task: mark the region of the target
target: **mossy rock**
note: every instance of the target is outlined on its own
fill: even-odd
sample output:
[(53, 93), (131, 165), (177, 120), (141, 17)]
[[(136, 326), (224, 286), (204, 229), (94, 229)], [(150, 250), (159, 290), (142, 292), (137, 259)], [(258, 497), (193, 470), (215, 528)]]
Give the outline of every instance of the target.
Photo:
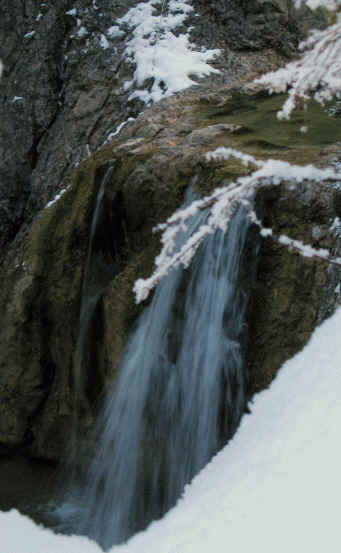
[(314, 101), (310, 101), (306, 104), (301, 103), (292, 114), (289, 120), (278, 120), (277, 114), (286, 99), (286, 94), (274, 94), (270, 96), (267, 92), (262, 90), (253, 94), (231, 90), (226, 95), (226, 99), (220, 100), (219, 105), (200, 103), (195, 109), (197, 125), (201, 127), (214, 124), (239, 125), (244, 132), (230, 133), (217, 137), (217, 146), (232, 147), (262, 159), (274, 158), (302, 165), (319, 161), (321, 149), (341, 141), (341, 129), (338, 119), (330, 116), (329, 109), (332, 103), (322, 106)]

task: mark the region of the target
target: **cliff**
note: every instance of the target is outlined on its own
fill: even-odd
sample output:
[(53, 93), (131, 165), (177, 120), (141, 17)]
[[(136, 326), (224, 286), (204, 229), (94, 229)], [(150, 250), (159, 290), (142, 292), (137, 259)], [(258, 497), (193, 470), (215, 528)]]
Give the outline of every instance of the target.
[[(2, 317), (0, 336), (0, 441), (3, 452), (18, 451), (37, 457), (59, 460), (68, 437), (75, 412), (74, 388), (79, 366), (80, 335), (82, 331), (80, 424), (86, 434), (93, 425), (99, 397), (115, 376), (117, 361), (140, 307), (135, 304), (132, 288), (135, 279), (151, 273), (160, 238), (151, 229), (170, 215), (180, 205), (186, 187), (195, 180), (196, 192), (202, 195), (251, 171), (236, 160), (205, 163), (205, 153), (219, 146), (235, 147), (262, 159), (271, 158), (323, 167), (341, 162), (339, 119), (331, 117), (326, 110), (312, 103), (307, 113), (299, 109), (290, 122), (278, 124), (275, 113), (283, 101), (281, 94), (270, 97), (263, 89), (249, 84), (258, 74), (283, 64), (294, 53), (298, 41), (310, 25), (323, 24), (323, 17), (303, 10), (299, 18), (286, 1), (212, 2), (193, 1), (198, 16), (190, 15), (191, 37), (198, 46), (222, 50), (211, 66), (219, 70), (191, 88), (147, 108), (139, 98), (130, 99), (124, 83), (134, 77), (134, 65), (123, 55), (131, 32), (109, 36), (107, 30), (137, 2), (59, 2), (57, 6), (16, 0), (2, 3), (0, 10), (0, 56), (6, 63), (1, 84), (1, 154), (0, 193), (1, 229), (0, 306)], [(320, 260), (302, 257), (268, 238), (262, 241), (257, 263), (249, 262), (257, 273), (248, 316), (247, 371), (249, 396), (270, 383), (281, 363), (303, 346), (318, 323), (331, 313), (338, 299), (339, 270)], [(256, 199), (257, 212), (268, 227), (319, 248), (340, 254), (339, 232), (333, 223), (341, 214), (340, 189), (332, 185), (307, 182), (295, 187), (290, 179), (260, 192)], [(80, 317), (86, 296), (95, 302), (88, 325), (81, 330)], [(92, 227), (100, 186), (107, 177), (96, 225)], [(129, 118), (135, 118), (109, 140), (108, 135)], [(305, 134), (299, 128), (308, 121), (311, 131)]]

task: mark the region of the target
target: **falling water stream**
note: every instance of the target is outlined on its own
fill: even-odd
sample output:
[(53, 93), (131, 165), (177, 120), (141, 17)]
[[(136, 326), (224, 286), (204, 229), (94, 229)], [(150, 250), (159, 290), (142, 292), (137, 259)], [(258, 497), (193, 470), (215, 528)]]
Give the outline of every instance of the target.
[[(150, 304), (139, 318), (121, 360), (118, 379), (107, 399), (96, 430), (96, 454), (89, 467), (86, 488), (80, 492), (77, 531), (95, 538), (106, 550), (114, 543), (120, 543), (136, 532), (146, 527), (151, 520), (159, 518), (177, 501), (185, 486), (233, 434), (245, 409), (245, 397), (241, 340), (248, 298), (240, 279), (241, 265), (249, 223), (244, 211), (240, 208), (233, 218), (227, 234), (217, 231), (205, 240), (189, 269), (174, 269), (159, 285)], [(206, 214), (202, 212), (191, 219), (187, 236), (205, 220)]]
[[(74, 357), (73, 370), (73, 383), (76, 409), (74, 410), (76, 418), (79, 414), (80, 409), (87, 406), (82, 404), (87, 403), (84, 387), (84, 383), (85, 379), (83, 374), (85, 365), (89, 363), (87, 358), (89, 353), (88, 342), (95, 311), (97, 307), (109, 280), (112, 278), (112, 263), (108, 262), (108, 258), (106, 245), (101, 244), (101, 247), (96, 246), (96, 240), (98, 243), (98, 231), (103, 223), (104, 211), (103, 201), (106, 187), (114, 168), (109, 167), (101, 180), (91, 224), (90, 230), (89, 241), (82, 286), (79, 333)], [(77, 428), (77, 421), (74, 422), (75, 437)], [(72, 450), (77, 451), (73, 442), (71, 445)]]

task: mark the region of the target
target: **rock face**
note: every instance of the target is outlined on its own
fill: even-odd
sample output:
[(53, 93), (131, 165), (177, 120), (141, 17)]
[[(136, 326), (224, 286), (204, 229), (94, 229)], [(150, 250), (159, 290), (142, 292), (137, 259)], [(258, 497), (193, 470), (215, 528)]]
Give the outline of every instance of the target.
[[(64, 0), (54, 4), (42, 4), (39, 0), (23, 1), (3, 2), (0, 8), (0, 56), (5, 62), (5, 69), (0, 88), (1, 99), (0, 116), (2, 123), (0, 148), (2, 163), (0, 178), (1, 235), (3, 243), (13, 237), (21, 225), (42, 207), (55, 192), (76, 162), (84, 158), (104, 141), (109, 131), (115, 128), (117, 123), (125, 119), (130, 107), (125, 108), (127, 95), (121, 93), (122, 82), (129, 74), (121, 59), (124, 45), (116, 39), (112, 40), (108, 49), (102, 49), (100, 41), (106, 30), (133, 2), (104, 2), (102, 18), (94, 2), (88, 1), (72, 2)], [(80, 32), (81, 27), (87, 31)]]
[[(137, 4), (137, 0), (114, 1), (110, 0), (61, 0), (56, 3), (42, 3), (38, 0), (2, 0), (0, 8), (0, 59), (4, 60), (5, 68), (0, 87), (0, 215), (0, 247), (13, 239), (15, 235), (55, 193), (77, 163), (99, 148), (114, 129), (129, 117), (135, 117), (143, 107), (140, 101), (127, 102), (129, 93), (124, 88), (124, 83), (132, 78), (134, 67), (126, 59), (124, 52), (131, 31), (125, 29), (118, 35), (108, 35), (108, 29), (133, 6)], [(193, 24), (192, 39), (199, 47), (221, 48), (221, 55), (214, 64), (222, 72), (216, 79), (221, 82), (229, 82), (234, 78), (243, 78), (250, 69), (262, 71), (271, 66), (271, 60), (279, 62), (282, 54), (287, 55), (293, 53), (301, 32), (295, 21), (307, 21), (306, 17), (290, 14), (286, 2), (282, 0), (267, 2), (256, 0), (241, 2), (233, 0), (213, 0), (206, 2), (195, 0), (194, 7), (199, 16), (189, 18), (188, 25)], [(201, 85), (210, 87), (210, 79)], [(260, 60), (256, 51), (264, 52)], [(251, 50), (254, 54), (251, 58), (247, 55)], [(270, 57), (270, 63), (263, 62)]]
[(195, 5), (198, 6), (198, 11), (205, 16), (211, 24), (209, 30), (204, 31), (204, 24), (207, 28), (207, 23), (202, 20), (202, 25), (195, 32), (198, 37), (203, 36), (213, 44), (226, 45), (233, 50), (241, 51), (246, 50), (260, 50), (266, 48), (274, 48), (286, 55), (292, 54), (296, 47), (299, 34), (299, 23), (291, 8), (291, 2), (285, 0), (269, 1), (249, 0), (243, 1), (233, 0), (229, 2), (222, 1), (212, 2), (206, 2), (202, 0), (195, 0)]
[[(261, 247), (257, 277), (257, 282), (252, 299), (252, 307), (250, 311), (248, 357), (249, 395), (261, 390), (270, 384), (283, 362), (300, 350), (310, 337), (313, 328), (333, 312), (335, 306), (340, 300), (338, 285), (341, 273), (322, 261), (306, 258), (271, 240), (264, 240)], [(340, 215), (339, 206), (340, 191), (328, 186), (321, 191), (321, 185), (309, 182), (294, 188), (290, 182), (280, 184), (279, 189), (269, 189), (259, 199), (262, 205), (260, 210), (264, 215), (264, 223), (278, 233), (291, 237), (296, 236), (304, 243), (326, 248), (333, 252), (340, 253), (340, 238), (337, 232), (331, 232), (332, 222)]]
[[(320, 166), (340, 162), (340, 123), (312, 104), (307, 115), (299, 111), (290, 124), (279, 129), (275, 114), (284, 98), (267, 96), (262, 90), (242, 84), (263, 71), (278, 66), (293, 50), (309, 18), (303, 13), (299, 28), (287, 1), (193, 1), (199, 16), (193, 19), (192, 39), (201, 46), (221, 48), (223, 53), (214, 63), (221, 73), (180, 94), (147, 109), (108, 144), (103, 145), (109, 132), (130, 116), (136, 117), (142, 106), (137, 102), (128, 102), (122, 83), (131, 77), (134, 69), (123, 57), (126, 42), (117, 36), (111, 39), (109, 48), (103, 47), (107, 29), (137, 1), (61, 1), (52, 6), (35, 1), (4, 0), (0, 8), (0, 57), (6, 61), (5, 75), (0, 84), (1, 98), (0, 239), (1, 243), (0, 290), (1, 327), (0, 332), (0, 442), (3, 453), (20, 450), (33, 457), (60, 459), (74, 418), (75, 404), (74, 389), (81, 379), (79, 423), (85, 434), (93, 424), (98, 397), (115, 376), (117, 362), (132, 324), (141, 309), (133, 302), (132, 285), (136, 278), (150, 274), (159, 246), (159, 237), (151, 232), (154, 225), (168, 217), (181, 202), (185, 189), (195, 176), (197, 192), (203, 194), (250, 171), (236, 160), (206, 164), (205, 153), (219, 146), (233, 146), (262, 159), (272, 157), (299, 163), (312, 162)], [(256, 282), (249, 313), (248, 376), (248, 396), (268, 385), (283, 361), (304, 345), (315, 325), (331, 312), (339, 297), (334, 291), (339, 277), (337, 269), (317, 260), (305, 259), (268, 239), (262, 242)], [(298, 188), (287, 182), (263, 189), (256, 199), (257, 214), (278, 232), (337, 253), (340, 248), (337, 224), (329, 231), (336, 217), (341, 217), (339, 189), (308, 183)], [(304, 135), (298, 131), (307, 116), (313, 119), (312, 131)], [(59, 199), (42, 209), (58, 190), (64, 190)], [(100, 206), (97, 196), (106, 175), (106, 181)], [(91, 315), (85, 328), (83, 313)]]

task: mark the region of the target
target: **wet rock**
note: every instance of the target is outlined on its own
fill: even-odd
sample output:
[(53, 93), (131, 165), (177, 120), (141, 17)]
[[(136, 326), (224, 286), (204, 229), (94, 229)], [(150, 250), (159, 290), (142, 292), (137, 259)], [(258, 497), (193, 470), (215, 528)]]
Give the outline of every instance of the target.
[[(337, 287), (341, 274), (340, 269), (316, 258), (305, 257), (270, 239), (263, 239), (260, 252), (256, 287), (252, 296), (249, 325), (250, 338), (248, 348), (248, 363), (249, 391), (250, 395), (269, 386), (281, 365), (303, 347), (310, 337), (314, 327), (331, 314), (340, 300)], [(297, 239), (318, 249), (324, 247), (338, 256), (341, 250), (341, 243), (339, 238), (331, 232), (331, 226), (337, 215), (333, 184), (321, 185), (317, 183), (305, 182), (296, 186), (289, 182), (283, 182), (278, 189), (267, 189), (260, 193), (257, 199), (259, 213), (263, 216), (264, 226), (272, 228), (277, 235), (285, 235)]]

